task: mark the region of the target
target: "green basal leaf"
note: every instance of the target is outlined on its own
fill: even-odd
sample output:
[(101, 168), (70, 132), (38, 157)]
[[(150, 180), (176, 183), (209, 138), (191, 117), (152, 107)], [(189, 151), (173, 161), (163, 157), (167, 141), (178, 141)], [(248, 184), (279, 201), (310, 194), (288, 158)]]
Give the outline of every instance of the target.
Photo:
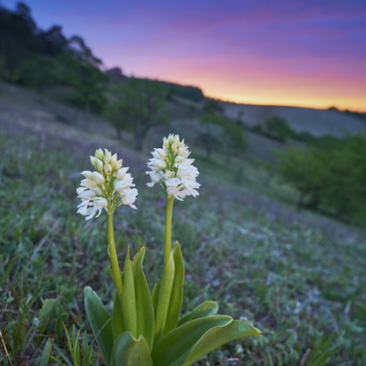
[(206, 332), (199, 340), (195, 345), (186, 359), (183, 366), (188, 366), (216, 348), (230, 341), (241, 338), (249, 336), (261, 335), (260, 331), (247, 322), (234, 320), (231, 323), (223, 327), (215, 327)]
[(137, 334), (137, 322), (136, 303), (136, 299), (134, 279), (133, 273), (132, 266), (129, 253), (129, 248), (128, 248), (125, 262), (124, 266), (123, 279), (123, 286), (122, 305), (123, 323), (126, 331), (130, 331), (135, 337)]
[(105, 309), (100, 299), (96, 293), (88, 286), (84, 290), (84, 299), (87, 316), (90, 323), (98, 345), (103, 357), (106, 364), (109, 366), (113, 343), (113, 335), (111, 321), (111, 317)]
[(88, 336), (86, 332), (84, 332), (83, 335), (82, 339), (83, 349), (83, 359), (82, 366), (90, 366), (92, 357), (93, 355), (93, 341), (89, 346), (88, 340)]
[(57, 305), (59, 300), (57, 299), (45, 299), (43, 303), (42, 307), (38, 315), (39, 324), (38, 322), (36, 333), (43, 334), (46, 332), (46, 328), (48, 327), (49, 322), (53, 319), (56, 308)]
[(48, 338), (44, 348), (41, 355), (39, 363), (39, 366), (49, 366), (50, 360), (50, 359), (52, 352), (53, 346), (51, 338)]
[(112, 323), (113, 339), (116, 340), (120, 334), (122, 334), (125, 330), (125, 328), (123, 322), (122, 308), (118, 297), (118, 296), (117, 292), (115, 295), (113, 307), (112, 318)]
[(144, 337), (142, 336), (138, 339), (134, 338), (130, 332), (125, 332), (118, 337), (113, 347), (110, 366), (154, 366), (151, 358), (150, 353), (149, 347)]
[(231, 317), (223, 315), (215, 315), (190, 321), (172, 331), (163, 337), (154, 347), (152, 354), (154, 364), (161, 366), (186, 366), (190, 365), (195, 361), (214, 349), (232, 340), (252, 335), (260, 335), (259, 331), (248, 323), (243, 321), (234, 321)]
[(148, 284), (144, 274), (142, 266), (145, 252), (145, 248), (142, 248), (135, 256), (132, 262), (132, 267), (134, 275), (134, 280), (136, 300), (137, 326), (137, 335), (139, 336), (143, 335), (150, 349), (152, 349), (154, 338), (155, 324), (154, 311), (152, 301)]
[(178, 240), (173, 250), (174, 268), (175, 266), (174, 278), (168, 311), (164, 332), (165, 335), (172, 330), (177, 326), (178, 319), (181, 311), (183, 300), (184, 269), (184, 263), (182, 254)]
[(154, 365), (163, 366), (182, 366), (200, 338), (209, 330), (214, 327), (224, 327), (232, 322), (232, 318), (224, 315), (214, 315), (216, 316), (207, 317), (194, 320), (186, 323), (167, 334), (154, 345), (152, 353), (152, 357)]
[(175, 269), (174, 266), (174, 259), (172, 253), (171, 254), (167, 264), (164, 268), (163, 276), (161, 280), (157, 302), (155, 309), (155, 341), (158, 341), (164, 334), (165, 325), (168, 312), (174, 278)]
[(158, 299), (160, 290), (161, 280), (160, 278), (157, 283), (154, 286), (152, 294), (152, 302), (154, 310), (154, 314), (156, 314), (156, 311)]
[(191, 312), (190, 312), (181, 318), (178, 323), (178, 326), (182, 325), (187, 322), (196, 319), (204, 317), (211, 316), (216, 314), (219, 308), (217, 302), (209, 301), (205, 301), (199, 305)]

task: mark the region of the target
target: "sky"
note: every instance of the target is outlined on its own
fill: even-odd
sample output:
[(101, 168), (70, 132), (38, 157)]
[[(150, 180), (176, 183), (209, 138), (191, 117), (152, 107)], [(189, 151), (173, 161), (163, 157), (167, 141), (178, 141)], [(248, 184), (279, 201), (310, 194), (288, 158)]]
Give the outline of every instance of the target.
[[(42, 0), (24, 1), (31, 8), (33, 17), (42, 29), (47, 29), (56, 24), (62, 26), (65, 36), (80, 35), (107, 67), (120, 66), (125, 74), (199, 86), (207, 96), (241, 103), (300, 106), (319, 108), (335, 107), (366, 112), (366, 0), (164, 0), (159, 1), (149, 0), (64, 0), (60, 1)], [(16, 1), (1, 0), (0, 4), (14, 10)]]

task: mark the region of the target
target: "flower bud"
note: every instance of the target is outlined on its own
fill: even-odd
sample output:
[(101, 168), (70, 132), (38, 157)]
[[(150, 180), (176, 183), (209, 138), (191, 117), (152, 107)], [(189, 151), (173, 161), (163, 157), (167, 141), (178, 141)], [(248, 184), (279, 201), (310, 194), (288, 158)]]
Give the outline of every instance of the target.
[(97, 149), (95, 153), (95, 157), (100, 160), (102, 160), (104, 156), (103, 150), (100, 148), (98, 149)]
[(157, 168), (162, 169), (166, 168), (166, 166), (167, 166), (165, 161), (164, 160), (156, 159), (155, 158), (155, 163), (156, 167), (159, 167)]
[(110, 164), (106, 162), (104, 165), (104, 171), (107, 176), (109, 176), (111, 174), (112, 170), (112, 168)]
[(104, 157), (104, 161), (105, 163), (109, 163), (112, 157), (112, 155), (110, 151), (106, 149), (103, 150), (105, 150)]
[(86, 178), (89, 179), (93, 179), (93, 173), (90, 171), (84, 171), (80, 173)]
[(175, 154), (179, 145), (179, 139), (175, 141), (171, 146), (172, 151), (173, 151)]
[(103, 170), (103, 165), (102, 161), (101, 161), (98, 159), (92, 156), (91, 155), (90, 160), (92, 165), (100, 172), (104, 171)]
[(167, 155), (165, 150), (161, 148), (158, 148), (154, 150), (158, 153), (158, 154), (160, 158), (164, 160), (165, 159)]
[(105, 179), (104, 179), (103, 175), (98, 172), (93, 172), (93, 177), (96, 182), (100, 185), (104, 184), (105, 183)]
[(115, 165), (114, 168), (116, 170), (120, 169), (121, 168), (123, 164), (123, 160), (121, 159), (119, 160), (117, 160)]

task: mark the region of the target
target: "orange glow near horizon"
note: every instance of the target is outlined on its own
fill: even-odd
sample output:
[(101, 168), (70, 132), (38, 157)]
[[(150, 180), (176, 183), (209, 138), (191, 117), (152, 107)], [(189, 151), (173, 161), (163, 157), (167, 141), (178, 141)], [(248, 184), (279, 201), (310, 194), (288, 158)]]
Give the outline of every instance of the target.
[(234, 95), (230, 93), (226, 94), (215, 94), (215, 92), (211, 93), (207, 91), (205, 95), (212, 98), (234, 103), (243, 104), (266, 105), (299, 107), (319, 109), (327, 109), (331, 107), (334, 107), (340, 110), (349, 110), (362, 113), (366, 113), (365, 98), (356, 98), (354, 97), (350, 98), (338, 97), (340, 98), (330, 97), (326, 98), (321, 95), (314, 95), (304, 96), (300, 98), (296, 98), (296, 96), (284, 95), (278, 98), (263, 95), (257, 96), (253, 95), (253, 96)]
[(274, 99), (252, 98), (244, 98), (240, 96), (218, 96), (210, 95), (209, 97), (225, 101), (230, 102), (241, 104), (246, 104), (276, 106), (282, 106), (299, 107), (317, 109), (329, 109), (331, 106), (343, 111), (346, 110), (350, 110), (356, 112), (362, 113), (366, 113), (365, 104), (363, 99), (358, 101), (352, 100), (349, 104), (343, 100), (335, 101), (334, 99), (330, 102), (315, 100), (310, 98), (307, 100), (303, 99), (299, 101), (300, 100), (294, 99), (282, 99), (278, 100)]
[[(81, 35), (95, 55), (101, 58), (106, 68), (120, 66), (125, 74), (200, 87), (207, 96), (239, 103), (298, 106), (313, 108), (328, 108), (332, 106), (366, 113), (366, 22), (366, 1), (327, 1), (311, 0), (300, 2), (267, 0), (259, 1), (244, 1), (194, 0), (153, 2), (146, 0), (140, 2), (114, 1), (101, 2), (89, 1), (87, 6), (81, 1), (65, 0), (61, 2), (33, 1), (31, 6), (33, 15), (40, 29), (49, 29), (55, 24), (61, 24), (67, 39), (76, 34)], [(14, 9), (16, 0), (3, 0), (1, 3)]]
[[(289, 106), (322, 109), (335, 107), (341, 110), (346, 109), (366, 113), (366, 87), (361, 78), (336, 76), (325, 72), (318, 72), (318, 74), (306, 75), (289, 74), (283, 71), (276, 72), (272, 70), (260, 71), (253, 64), (241, 65), (208, 65), (200, 64), (190, 68), (185, 68), (181, 61), (172, 60), (158, 65), (150, 64), (145, 76), (152, 75), (161, 80), (175, 82), (186, 85), (193, 85), (201, 88), (206, 96), (230, 102), (246, 104)], [(161, 69), (165, 70), (164, 75), (160, 77)]]

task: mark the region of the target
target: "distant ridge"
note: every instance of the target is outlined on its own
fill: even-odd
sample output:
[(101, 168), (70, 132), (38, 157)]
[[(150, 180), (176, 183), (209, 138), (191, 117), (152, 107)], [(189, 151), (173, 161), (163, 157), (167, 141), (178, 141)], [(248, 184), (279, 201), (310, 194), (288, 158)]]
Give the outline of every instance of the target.
[(366, 115), (361, 113), (347, 111), (343, 112), (335, 108), (325, 109), (320, 109), (300, 107), (284, 106), (241, 104), (229, 102), (220, 102), (224, 109), (224, 114), (233, 119), (238, 119), (240, 112), (243, 112), (241, 119), (248, 127), (252, 127), (257, 124), (262, 124), (269, 118), (275, 115), (285, 118), (295, 132), (306, 131), (311, 133), (315, 136), (321, 136), (327, 134), (335, 136), (341, 136), (347, 132), (352, 134), (361, 133), (365, 133), (366, 121)]

